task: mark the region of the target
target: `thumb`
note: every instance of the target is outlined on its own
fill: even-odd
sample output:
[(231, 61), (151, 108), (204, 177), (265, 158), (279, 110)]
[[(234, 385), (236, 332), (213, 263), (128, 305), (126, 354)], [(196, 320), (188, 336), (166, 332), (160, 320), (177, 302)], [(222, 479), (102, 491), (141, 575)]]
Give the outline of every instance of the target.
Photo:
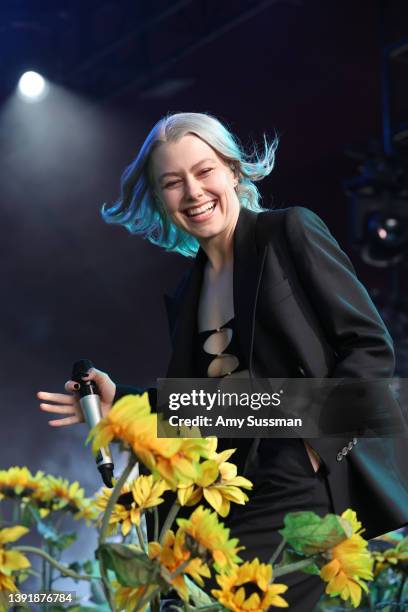
[(98, 385), (102, 385), (107, 383), (112, 382), (108, 374), (102, 371), (95, 368), (90, 368), (87, 373), (88, 374), (82, 377), (85, 381), (92, 380)]
[(107, 373), (102, 371), (95, 368), (89, 368), (87, 375), (82, 377), (86, 382), (90, 380), (94, 381), (96, 385), (102, 393), (107, 392), (110, 398), (104, 398), (109, 400), (112, 398), (110, 396), (114, 397), (116, 386)]

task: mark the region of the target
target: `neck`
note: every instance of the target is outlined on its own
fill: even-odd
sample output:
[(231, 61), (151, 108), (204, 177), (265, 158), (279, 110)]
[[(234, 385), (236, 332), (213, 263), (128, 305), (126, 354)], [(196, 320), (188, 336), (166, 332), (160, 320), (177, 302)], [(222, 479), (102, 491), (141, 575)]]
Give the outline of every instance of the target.
[(239, 215), (239, 211), (233, 223), (220, 234), (214, 237), (201, 239), (199, 241), (201, 247), (206, 254), (208, 259), (208, 266), (215, 274), (233, 265), (234, 241), (234, 234)]
[(220, 272), (225, 269), (233, 265), (233, 230), (228, 232), (227, 236), (224, 233), (213, 238), (205, 240), (200, 240), (200, 246), (206, 254), (208, 259), (208, 265), (211, 270), (216, 273)]

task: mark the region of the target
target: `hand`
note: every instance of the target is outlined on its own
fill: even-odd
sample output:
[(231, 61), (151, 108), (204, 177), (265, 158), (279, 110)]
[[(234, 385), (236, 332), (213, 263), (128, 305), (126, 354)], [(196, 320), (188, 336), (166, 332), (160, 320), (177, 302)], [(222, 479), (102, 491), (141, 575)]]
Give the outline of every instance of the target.
[[(36, 396), (41, 400), (40, 407), (42, 411), (66, 416), (61, 418), (48, 421), (49, 425), (55, 427), (65, 426), (82, 422), (84, 421), (77, 390), (80, 386), (75, 382), (70, 380), (65, 383), (65, 390), (69, 393), (65, 394), (39, 391)], [(101, 400), (101, 407), (102, 415), (106, 416), (112, 406), (116, 390), (116, 385), (107, 374), (92, 367), (88, 372), (88, 375), (83, 377), (83, 381), (92, 380), (96, 382)]]
[(321, 464), (321, 461), (317, 454), (312, 448), (306, 441), (303, 441), (314, 471), (316, 472), (318, 471)]

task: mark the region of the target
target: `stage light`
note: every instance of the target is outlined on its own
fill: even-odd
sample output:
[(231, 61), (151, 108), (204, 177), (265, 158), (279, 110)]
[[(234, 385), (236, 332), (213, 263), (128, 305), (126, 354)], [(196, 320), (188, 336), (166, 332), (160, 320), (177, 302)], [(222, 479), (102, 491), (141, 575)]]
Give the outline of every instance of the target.
[(48, 91), (48, 86), (46, 81), (39, 73), (32, 71), (28, 71), (21, 76), (18, 83), (18, 90), (20, 97), (29, 102), (37, 102), (44, 99)]
[(363, 243), (361, 249), (361, 253), (363, 260), (367, 263), (376, 267), (388, 267), (400, 263), (406, 255), (408, 244), (408, 220), (406, 215), (390, 214), (383, 210), (378, 210), (367, 216)]

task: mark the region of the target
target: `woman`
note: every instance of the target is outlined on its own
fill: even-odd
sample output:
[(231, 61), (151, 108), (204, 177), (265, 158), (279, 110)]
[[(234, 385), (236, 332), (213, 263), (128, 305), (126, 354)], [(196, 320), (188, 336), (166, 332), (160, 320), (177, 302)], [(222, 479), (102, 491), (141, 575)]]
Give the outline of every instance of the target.
[[(196, 113), (179, 113), (160, 120), (151, 131), (134, 162), (128, 167), (122, 178), (122, 198), (101, 212), (108, 223), (119, 223), (166, 249), (196, 258), (191, 270), (167, 304), (173, 347), (167, 378), (237, 375), (266, 378), (311, 377), (391, 377), (394, 369), (393, 343), (380, 317), (348, 259), (321, 220), (309, 210), (299, 207), (264, 212), (259, 203), (259, 195), (254, 183), (268, 175), (273, 167), (276, 142), (265, 143), (264, 153), (247, 157), (231, 133), (214, 117)], [(286, 512), (311, 509), (321, 515), (331, 512), (341, 513), (347, 506), (356, 510), (370, 538), (408, 522), (408, 487), (378, 439), (302, 439), (239, 440), (237, 458), (240, 469), (256, 484), (248, 505), (236, 507), (225, 523), (247, 548), (242, 556), (267, 561), (280, 539), (278, 532)], [(290, 587), (287, 598), (294, 611), (312, 611), (325, 586), (318, 577), (292, 573), (286, 581)], [(49, 423), (54, 427), (82, 421), (73, 381), (66, 383), (67, 394), (38, 393), (43, 410), (65, 416)], [(92, 369), (87, 377), (99, 384), (104, 412), (108, 411), (114, 400), (135, 389), (116, 386), (105, 373)], [(376, 479), (376, 469), (382, 469), (382, 483)], [(154, 404), (154, 390), (150, 390), (150, 398)]]

